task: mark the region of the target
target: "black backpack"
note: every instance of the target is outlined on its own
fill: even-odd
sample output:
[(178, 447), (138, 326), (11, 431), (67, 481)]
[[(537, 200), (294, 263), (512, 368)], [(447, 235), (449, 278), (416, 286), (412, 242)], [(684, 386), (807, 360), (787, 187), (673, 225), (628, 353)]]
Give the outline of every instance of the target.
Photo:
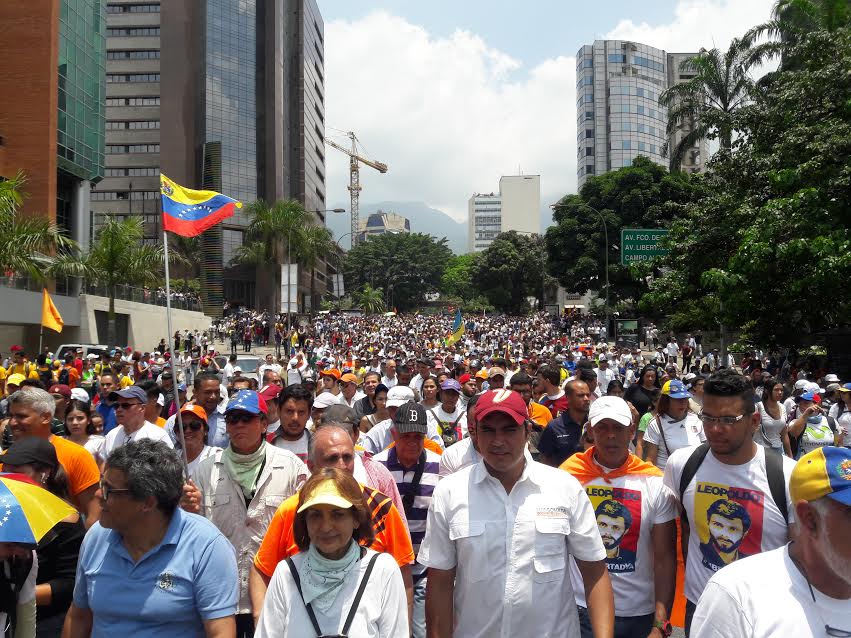
[(68, 385), (70, 376), (69, 369), (66, 367), (62, 367), (58, 375), (58, 384)]
[(44, 384), (46, 389), (49, 389), (54, 383), (54, 378), (52, 372), (49, 367), (45, 369), (38, 369), (39, 380)]
[[(783, 460), (779, 454), (765, 453), (765, 460), (767, 479), (771, 497), (784, 519), (788, 523), (788, 506), (786, 497), (785, 478), (783, 471)], [(703, 443), (694, 450), (684, 466), (679, 485), (679, 492), (680, 504), (684, 503), (684, 494), (688, 486), (695, 477), (697, 471), (708, 453), (710, 448), (708, 443)]]

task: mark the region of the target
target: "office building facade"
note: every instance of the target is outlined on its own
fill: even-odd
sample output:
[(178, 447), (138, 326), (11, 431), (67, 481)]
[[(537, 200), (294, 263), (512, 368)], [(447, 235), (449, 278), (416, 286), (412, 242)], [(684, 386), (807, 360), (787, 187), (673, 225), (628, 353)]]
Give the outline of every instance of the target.
[[(577, 175), (580, 188), (588, 177), (630, 166), (635, 157), (642, 155), (667, 168), (669, 161), (663, 154), (664, 145), (680, 138), (692, 123), (685, 122), (669, 141), (666, 131), (669, 110), (658, 103), (660, 94), (675, 83), (688, 79), (688, 72), (680, 70), (680, 61), (697, 54), (683, 53), (669, 54), (662, 50), (639, 43), (616, 40), (597, 40), (592, 44), (581, 47), (577, 54)], [(698, 145), (689, 156), (683, 170), (701, 171), (706, 158), (705, 145)]]
[(503, 232), (514, 231), (524, 234), (540, 234), (540, 175), (517, 175), (515, 176), (501, 176), (499, 184), (500, 188), (499, 193), (475, 193), (468, 201), (468, 252), (478, 252), (488, 248), (496, 237)]

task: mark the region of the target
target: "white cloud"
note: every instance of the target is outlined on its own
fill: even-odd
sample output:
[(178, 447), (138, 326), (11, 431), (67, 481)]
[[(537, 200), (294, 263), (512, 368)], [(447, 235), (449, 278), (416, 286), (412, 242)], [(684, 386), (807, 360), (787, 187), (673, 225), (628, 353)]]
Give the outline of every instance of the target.
[[(372, 159), (388, 163), (389, 172), (383, 176), (366, 166), (361, 169), (362, 201), (423, 201), (461, 221), (467, 218), (467, 200), (474, 191), (496, 191), (501, 174), (540, 173), (543, 207), (576, 188), (575, 57), (565, 56), (545, 60), (530, 70), (474, 33), (459, 30), (448, 37), (435, 37), (421, 27), (386, 12), (375, 12), (354, 22), (337, 20), (326, 23), (326, 126), (355, 131)], [(725, 48), (731, 39), (768, 18), (774, 0), (680, 0), (669, 23), (652, 25), (624, 20), (604, 36), (613, 39), (631, 39), (670, 51), (695, 51), (702, 46)], [(326, 156), (328, 203), (347, 202), (348, 162), (344, 155), (328, 146)], [(565, 51), (575, 51), (582, 42), (565, 43)]]
[(768, 20), (775, 0), (680, 0), (675, 8), (673, 21), (664, 24), (652, 25), (645, 22), (637, 24), (630, 20), (622, 20), (603, 38), (608, 39), (633, 40), (671, 52), (697, 52), (701, 47), (725, 49), (733, 38), (742, 36), (750, 27)]
[[(572, 56), (551, 59), (528, 71), (508, 55), (492, 47), (474, 34), (460, 30), (446, 38), (435, 38), (420, 27), (381, 11), (354, 22), (334, 21), (326, 24), (326, 125), (355, 131), (372, 158), (389, 164), (388, 174), (381, 175), (367, 167), (361, 167), (362, 201), (424, 201), (460, 220), (466, 219), (468, 198), (475, 191), (496, 191), (501, 174), (541, 173), (543, 197), (560, 195), (575, 187), (575, 60)], [(348, 164), (344, 155), (329, 147), (326, 157), (329, 202), (347, 200)]]

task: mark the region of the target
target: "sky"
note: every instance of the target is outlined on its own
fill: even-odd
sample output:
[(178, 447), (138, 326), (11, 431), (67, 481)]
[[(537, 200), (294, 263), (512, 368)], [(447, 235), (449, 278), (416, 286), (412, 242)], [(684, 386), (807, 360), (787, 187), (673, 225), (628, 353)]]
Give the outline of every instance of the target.
[[(474, 192), (497, 191), (500, 175), (541, 174), (542, 208), (576, 191), (575, 52), (595, 39), (629, 39), (672, 52), (697, 51), (700, 47), (725, 49), (731, 40), (769, 17), (774, 0), (667, 0), (579, 2), (575, 0), (387, 0), (318, 0), (325, 24), (325, 63), (326, 135), (344, 143), (341, 131), (355, 131), (368, 158), (389, 164), (389, 171), (383, 175), (366, 166), (361, 166), (361, 202), (394, 201), (421, 201), (459, 220), (467, 220), (467, 201)], [(328, 203), (348, 202), (348, 157), (328, 146), (326, 156)], [(373, 211), (361, 208), (362, 217)]]

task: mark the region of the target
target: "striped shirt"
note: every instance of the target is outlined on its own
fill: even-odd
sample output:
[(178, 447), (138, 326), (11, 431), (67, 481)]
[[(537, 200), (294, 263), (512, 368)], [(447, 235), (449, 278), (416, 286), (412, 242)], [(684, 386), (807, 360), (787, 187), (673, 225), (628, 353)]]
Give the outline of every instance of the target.
[[(402, 497), (414, 552), (417, 553), (426, 531), (426, 520), (434, 489), (440, 478), (439, 474), (440, 456), (427, 449), (423, 450), (420, 460), (424, 465), (422, 476), (418, 486), (414, 488), (412, 484), (417, 469), (417, 465), (407, 468), (400, 464), (395, 446), (374, 455), (373, 460), (382, 463), (390, 472), (396, 482), (399, 491)], [(425, 577), (426, 568), (416, 563), (411, 570), (415, 581)], [(413, 501), (409, 500), (413, 494)]]

